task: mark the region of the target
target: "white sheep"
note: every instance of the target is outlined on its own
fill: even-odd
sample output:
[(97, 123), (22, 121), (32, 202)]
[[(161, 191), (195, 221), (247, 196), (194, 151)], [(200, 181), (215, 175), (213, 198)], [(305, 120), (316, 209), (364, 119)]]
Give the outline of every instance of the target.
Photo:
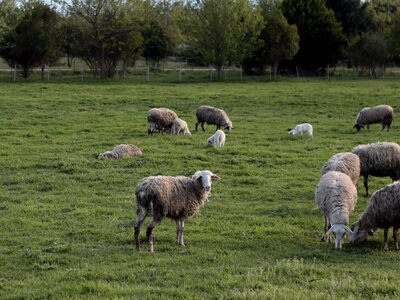
[(223, 130), (217, 130), (214, 135), (213, 135), (207, 139), (207, 141), (208, 145), (212, 145), (215, 147), (224, 147), (226, 136)]
[(359, 180), (360, 174), (360, 161), (357, 155), (350, 152), (343, 153), (339, 153), (332, 156), (324, 165), (321, 170), (321, 176), (330, 171), (336, 171), (344, 173), (350, 177), (355, 186), (357, 186)]
[(104, 152), (99, 154), (98, 158), (101, 159), (113, 158), (116, 159), (126, 157), (142, 156), (142, 152), (136, 145), (128, 144), (119, 144), (112, 149), (114, 150)]
[(211, 190), (211, 185), (213, 180), (220, 180), (220, 177), (207, 170), (195, 172), (192, 178), (181, 176), (174, 177), (170, 176), (154, 176), (143, 178), (138, 184), (135, 191), (137, 202), (137, 215), (134, 230), (134, 235), (136, 250), (140, 251), (140, 243), (139, 239), (140, 229), (147, 215), (152, 214), (153, 219), (147, 228), (146, 233), (149, 245), (148, 252), (154, 252), (153, 239), (153, 230), (161, 221), (165, 217), (175, 220), (177, 233), (176, 240), (176, 244), (184, 246), (183, 235), (185, 220), (197, 213), (200, 207), (206, 201)]
[(184, 135), (188, 136), (191, 136), (191, 132), (190, 132), (187, 124), (188, 123), (183, 120), (179, 118), (176, 118), (173, 122), (171, 128), (171, 134), (175, 134), (177, 135), (181, 133), (181, 131)]
[(299, 124), (295, 126), (295, 128), (289, 131), (288, 134), (291, 135), (303, 135), (301, 134), (305, 133), (313, 137), (313, 128), (311, 124), (307, 123), (302, 123), (304, 124)]
[(324, 225), (323, 234), (321, 240), (324, 241), (326, 237), (330, 243), (330, 233), (334, 233), (335, 247), (337, 249), (341, 249), (343, 238), (346, 232), (351, 234), (352, 232), (348, 226), (350, 213), (354, 210), (357, 200), (357, 190), (349, 176), (343, 173), (334, 171), (331, 171), (321, 176), (315, 192), (315, 200), (319, 207), (324, 217)]

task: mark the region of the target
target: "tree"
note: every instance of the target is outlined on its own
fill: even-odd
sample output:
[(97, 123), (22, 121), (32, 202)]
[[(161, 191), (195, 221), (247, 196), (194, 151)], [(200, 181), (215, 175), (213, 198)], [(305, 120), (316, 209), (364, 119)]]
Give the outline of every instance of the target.
[(47, 5), (43, 3), (34, 1), (29, 3), (24, 6), (21, 18), (15, 28), (6, 33), (3, 40), (0, 45), (0, 55), (12, 68), (15, 64), (22, 69), (22, 74), (24, 78), (28, 78), (33, 67), (42, 65), (42, 79), (43, 77), (43, 69), (44, 64), (50, 64), (55, 62), (61, 55), (61, 42), (59, 26), (59, 17), (57, 13)]
[(148, 65), (154, 66), (160, 61), (166, 57), (169, 53), (169, 45), (170, 43), (169, 38), (163, 26), (156, 21), (152, 21), (151, 23), (145, 26), (142, 34), (144, 39), (144, 46), (143, 55)]
[(342, 32), (341, 27), (334, 15), (333, 11), (327, 8), (324, 0), (283, 0), (282, 5), (282, 10), (284, 15), (290, 24), (296, 24), (297, 26), (300, 38), (300, 48), (298, 52), (294, 57), (294, 63), (299, 66), (308, 73), (322, 73), (327, 65), (335, 65), (339, 59), (343, 56), (344, 48), (346, 44), (346, 40)]
[(222, 78), (222, 72), (224, 67), (236, 63), (240, 63), (248, 52), (252, 49), (258, 35), (261, 19), (260, 15), (254, 9), (248, 0), (195, 0), (188, 4), (187, 17), (184, 28), (186, 35), (189, 47), (197, 50), (205, 60), (216, 68), (218, 78)]
[(391, 55), (397, 63), (398, 62), (400, 61), (400, 13), (399, 11), (395, 17), (394, 15), (393, 22), (393, 23), (391, 27), (389, 38), (389, 50)]
[(69, 10), (75, 26), (79, 29), (76, 36), (79, 46), (76, 50), (76, 55), (80, 57), (93, 71), (94, 76), (100, 75), (101, 78), (113, 77), (116, 72), (117, 65), (121, 60), (124, 64), (136, 59), (141, 50), (143, 40), (141, 36), (140, 30), (143, 24), (143, 20), (147, 3), (140, 0), (132, 0), (128, 1), (120, 0), (74, 0)]
[(377, 32), (375, 33), (367, 33), (357, 37), (350, 43), (348, 51), (349, 53), (348, 55), (353, 65), (364, 68), (368, 68), (371, 77), (376, 77), (376, 68), (383, 65), (389, 61), (389, 55), (387, 43), (382, 33)]
[(259, 54), (266, 64), (273, 65), (273, 71), (275, 76), (277, 75), (278, 65), (281, 60), (290, 60), (299, 51), (299, 35), (296, 25), (289, 25), (281, 10), (275, 7), (271, 9), (267, 8), (262, 9), (264, 12), (265, 26), (261, 34), (261, 38), (263, 41), (263, 51)]

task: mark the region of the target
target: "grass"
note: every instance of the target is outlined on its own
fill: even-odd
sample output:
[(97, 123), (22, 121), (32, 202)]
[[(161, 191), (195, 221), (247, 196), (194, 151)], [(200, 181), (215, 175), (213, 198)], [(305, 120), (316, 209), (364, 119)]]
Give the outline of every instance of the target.
[[(400, 294), (400, 269), (399, 256), (390, 240), (390, 251), (383, 252), (383, 235), (380, 231), (368, 242), (352, 248), (346, 242), (342, 251), (334, 251), (333, 245), (319, 242), (323, 221), (314, 203), (314, 192), (322, 165), (332, 154), (351, 150), (356, 144), (380, 141), (399, 141), (400, 125), (396, 118), (389, 133), (379, 132), (379, 124), (358, 134), (352, 128), (356, 114), (364, 106), (386, 103), (393, 106), (397, 114), (400, 89), (399, 80), (287, 80), (281, 81), (259, 81), (196, 83), (140, 83), (130, 80), (81, 82), (0, 81), (0, 299), (42, 298), (67, 299), (97, 298), (186, 299), (232, 298), (237, 299), (357, 299), (398, 298)], [(221, 176), (222, 180), (214, 184), (210, 199), (197, 215), (186, 223), (185, 247), (175, 246), (175, 223), (166, 218), (155, 230), (155, 254), (134, 252), (133, 227), (135, 212), (134, 189), (140, 178), (151, 175), (191, 175), (199, 169), (209, 169)], [(192, 131), (192, 137), (158, 135), (147, 137), (146, 112), (152, 107), (167, 107), (176, 111), (194, 129), (196, 108), (204, 103), (226, 109), (235, 126), (223, 149), (214, 149), (205, 145), (214, 128), (208, 125), (206, 133)], [(120, 143), (138, 144), (144, 154), (140, 159), (98, 160), (97, 155)], [(288, 136), (287, 130), (302, 121), (314, 124), (314, 138)], [(354, 222), (367, 205), (363, 187), (360, 182), (358, 205), (350, 220)], [(370, 192), (389, 184), (391, 179), (371, 177)], [(143, 229), (141, 238), (145, 249), (146, 243)]]

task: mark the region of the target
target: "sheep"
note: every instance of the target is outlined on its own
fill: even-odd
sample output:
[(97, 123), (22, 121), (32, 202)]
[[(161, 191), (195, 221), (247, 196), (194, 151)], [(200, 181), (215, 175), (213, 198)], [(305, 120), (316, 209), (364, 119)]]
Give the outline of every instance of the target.
[(166, 108), (153, 108), (148, 111), (148, 115), (147, 119), (148, 123), (148, 135), (152, 135), (153, 134), (156, 129), (160, 132), (171, 130), (172, 125), (174, 120), (179, 117), (177, 115), (174, 111)]
[(360, 174), (360, 161), (358, 156), (350, 152), (343, 153), (339, 153), (332, 156), (323, 166), (321, 170), (321, 176), (330, 171), (336, 171), (344, 173), (350, 177), (355, 186), (357, 186), (359, 180)]
[(357, 190), (349, 176), (343, 173), (335, 171), (330, 171), (323, 175), (322, 175), (315, 191), (315, 200), (319, 207), (324, 217), (324, 226), (321, 241), (324, 241), (326, 237), (330, 243), (330, 233), (334, 233), (335, 249), (341, 249), (343, 237), (346, 232), (351, 233), (351, 229), (347, 226), (349, 222), (349, 215), (354, 210), (357, 200)]
[(217, 130), (214, 135), (213, 135), (207, 139), (207, 141), (208, 145), (212, 145), (215, 147), (224, 147), (226, 137), (225, 133), (221, 130)]
[(359, 156), (360, 162), (360, 175), (364, 177), (364, 184), (366, 191), (366, 196), (368, 196), (368, 176), (370, 175), (378, 177), (384, 177), (389, 176), (394, 181), (400, 179), (400, 147), (397, 143), (387, 142), (381, 142), (377, 143), (374, 143), (356, 146), (351, 152)]
[(388, 105), (379, 105), (374, 107), (366, 107), (361, 110), (358, 114), (356, 118), (356, 123), (353, 128), (356, 128), (358, 131), (366, 125), (367, 129), (369, 129), (370, 124), (381, 123), (381, 132), (386, 126), (388, 132), (389, 130), (394, 116), (394, 112), (392, 107)]
[(148, 241), (148, 252), (154, 252), (153, 239), (153, 230), (162, 220), (165, 217), (175, 220), (177, 233), (176, 238), (176, 244), (184, 246), (183, 235), (185, 220), (197, 213), (199, 209), (207, 199), (211, 188), (212, 180), (220, 180), (220, 177), (207, 170), (195, 172), (192, 178), (181, 176), (174, 177), (170, 176), (152, 176), (144, 178), (138, 183), (135, 191), (137, 202), (137, 215), (134, 228), (134, 238), (137, 251), (140, 251), (140, 244), (139, 239), (140, 229), (146, 216), (152, 211), (153, 218), (147, 229), (146, 233)]
[(197, 133), (198, 125), (200, 123), (203, 130), (203, 132), (205, 132), (204, 125), (205, 121), (208, 125), (212, 124), (216, 125), (216, 129), (218, 130), (222, 127), (230, 132), (233, 127), (233, 125), (231, 121), (225, 111), (221, 109), (209, 106), (204, 105), (197, 108), (196, 113), (197, 120), (195, 129)]
[(295, 128), (289, 131), (288, 134), (291, 135), (301, 135), (304, 133), (306, 133), (312, 137), (313, 137), (313, 128), (311, 124), (307, 123), (302, 123), (304, 124), (299, 124), (295, 126)]
[(179, 118), (176, 118), (173, 122), (171, 128), (171, 134), (175, 134), (177, 135), (182, 132), (183, 134), (187, 136), (191, 136), (191, 132), (189, 131), (187, 123), (183, 120)]
[(355, 244), (367, 240), (377, 229), (382, 228), (384, 229), (384, 250), (388, 250), (388, 234), (389, 228), (393, 226), (393, 235), (396, 250), (399, 250), (398, 237), (398, 230), (400, 226), (400, 182), (395, 182), (373, 193), (368, 203), (368, 206), (362, 214), (357, 222), (352, 225), (352, 230), (353, 232), (349, 240), (350, 244)]
[(135, 145), (129, 144), (122, 144), (115, 146), (112, 151), (107, 151), (103, 153), (100, 153), (98, 157), (100, 159), (114, 158), (116, 159), (126, 157), (140, 156), (142, 155), (142, 151)]

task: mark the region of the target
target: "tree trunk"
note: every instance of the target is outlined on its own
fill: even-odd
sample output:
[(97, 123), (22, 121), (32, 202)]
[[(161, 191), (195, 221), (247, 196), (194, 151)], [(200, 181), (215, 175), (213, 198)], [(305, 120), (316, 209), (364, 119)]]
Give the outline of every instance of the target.
[(44, 80), (45, 74), (44, 76), (45, 69), (45, 65), (43, 62), (41, 65), (41, 80), (44, 81)]
[(217, 78), (220, 79), (221, 79), (223, 74), (222, 70), (222, 66), (215, 66), (217, 74)]

